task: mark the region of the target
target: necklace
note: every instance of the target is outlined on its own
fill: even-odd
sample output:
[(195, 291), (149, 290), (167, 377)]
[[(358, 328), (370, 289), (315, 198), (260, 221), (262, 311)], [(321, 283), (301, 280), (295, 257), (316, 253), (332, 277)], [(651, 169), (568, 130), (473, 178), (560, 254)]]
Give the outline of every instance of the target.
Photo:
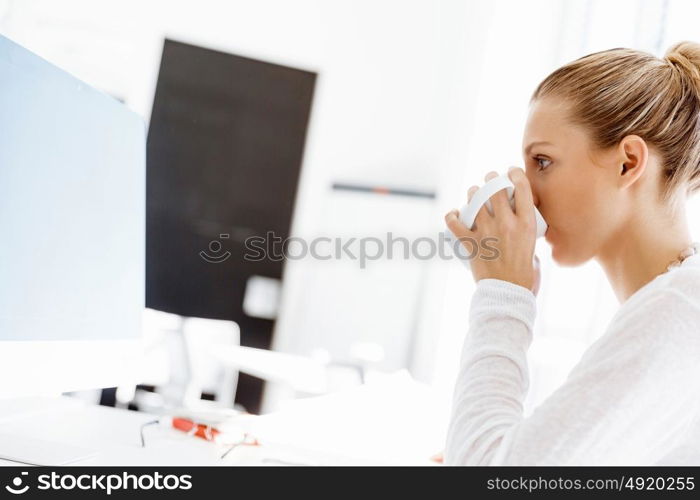
[(693, 242), (690, 246), (685, 249), (679, 254), (679, 258), (671, 262), (667, 267), (667, 271), (670, 271), (672, 269), (681, 265), (685, 259), (700, 252), (700, 244), (697, 242)]

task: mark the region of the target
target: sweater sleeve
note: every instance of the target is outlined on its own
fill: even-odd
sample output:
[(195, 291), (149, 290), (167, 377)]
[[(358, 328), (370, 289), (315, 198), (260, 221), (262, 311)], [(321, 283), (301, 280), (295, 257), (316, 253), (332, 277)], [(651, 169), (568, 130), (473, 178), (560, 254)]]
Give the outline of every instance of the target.
[(536, 309), (535, 297), (531, 291), (521, 286), (505, 281), (493, 279), (481, 279), (472, 298), (469, 316), (470, 327), (464, 343), (457, 383), (454, 390), (452, 414), (447, 436), (445, 464), (484, 465), (491, 463), (498, 451), (504, 448), (503, 440), (508, 430), (517, 425), (523, 416), (523, 403), (529, 383), (526, 354), (531, 341)]
[(641, 465), (653, 463), (674, 447), (699, 411), (700, 377), (697, 360), (700, 353), (700, 341), (696, 327), (700, 315), (697, 304), (673, 290), (655, 290), (633, 308), (617, 315), (604, 335), (586, 351), (565, 382), (527, 418), (523, 418), (523, 403), (528, 386), (526, 352), (531, 342), (536, 300), (529, 290), (500, 280), (480, 280), (472, 301), (469, 330), (464, 344), (445, 450), (446, 464), (481, 465)]

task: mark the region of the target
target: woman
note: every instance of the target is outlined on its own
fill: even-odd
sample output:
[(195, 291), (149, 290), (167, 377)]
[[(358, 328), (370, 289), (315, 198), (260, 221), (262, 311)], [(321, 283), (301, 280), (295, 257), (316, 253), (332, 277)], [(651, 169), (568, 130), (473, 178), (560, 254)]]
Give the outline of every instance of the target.
[[(447, 225), (457, 237), (498, 237), (500, 257), (494, 260), (473, 259), (471, 267), (477, 286), (472, 301), (445, 453), (447, 464), (536, 465), (641, 465), (686, 460), (684, 453), (700, 446), (700, 441), (688, 442), (700, 422), (700, 258), (688, 232), (684, 206), (687, 195), (700, 187), (700, 45), (683, 41), (670, 48), (663, 60), (641, 51), (619, 48), (591, 54), (557, 69), (539, 85), (532, 97), (523, 140), (525, 169), (510, 169), (509, 175), (515, 186), (515, 210), (511, 209), (503, 190), (492, 198), (493, 215), (482, 208), (472, 232), (459, 221), (456, 209), (445, 215)], [(522, 406), (529, 384), (526, 352), (531, 342), (539, 274), (533, 263), (536, 233), (532, 205), (536, 205), (549, 225), (546, 237), (556, 263), (572, 266), (594, 259), (601, 265), (621, 305), (604, 334), (588, 348), (563, 385), (525, 419)]]

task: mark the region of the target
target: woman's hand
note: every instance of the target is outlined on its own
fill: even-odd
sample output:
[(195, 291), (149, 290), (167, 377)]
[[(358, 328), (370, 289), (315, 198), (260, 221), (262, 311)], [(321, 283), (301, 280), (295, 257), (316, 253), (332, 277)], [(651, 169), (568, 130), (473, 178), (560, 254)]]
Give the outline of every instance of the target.
[[(487, 278), (505, 280), (524, 287), (536, 294), (539, 288), (539, 260), (534, 255), (536, 232), (533, 197), (529, 182), (522, 169), (513, 167), (507, 172), (515, 187), (514, 193), (515, 212), (511, 207), (505, 190), (499, 191), (489, 199), (494, 213), (491, 216), (485, 204), (478, 212), (473, 230), (469, 230), (458, 218), (458, 210), (452, 210), (445, 217), (446, 225), (472, 255), (476, 252), (468, 245), (478, 242), (478, 254), (472, 258), (470, 265), (475, 281)], [(497, 249), (496, 256), (490, 249), (487, 254), (481, 250), (485, 238), (496, 238), (485, 242), (488, 247)], [(472, 186), (467, 193), (470, 201), (479, 186)], [(497, 172), (491, 172), (485, 177), (486, 181), (498, 176)]]

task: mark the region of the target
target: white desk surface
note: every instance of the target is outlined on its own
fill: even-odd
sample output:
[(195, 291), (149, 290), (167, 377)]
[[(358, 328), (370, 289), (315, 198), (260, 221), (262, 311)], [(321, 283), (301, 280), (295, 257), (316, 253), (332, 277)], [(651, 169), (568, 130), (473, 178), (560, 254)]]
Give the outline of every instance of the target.
[[(224, 460), (220, 458), (227, 448), (168, 427), (155, 425), (146, 427), (144, 431), (146, 446), (141, 448), (140, 431), (142, 424), (154, 420), (155, 416), (143, 413), (94, 405), (66, 397), (66, 407), (52, 412), (37, 412), (23, 417), (2, 420), (2, 432), (97, 450), (96, 454), (89, 458), (69, 465), (125, 466), (270, 465), (298, 464), (321, 465), (376, 465), (403, 464), (434, 465), (429, 458), (441, 450), (443, 430), (439, 428), (444, 419), (427, 400), (416, 397), (415, 387), (402, 383), (366, 388), (295, 402), (280, 412), (254, 418), (256, 425), (252, 434), (260, 439), (262, 446), (240, 446), (231, 451)], [(18, 465), (1, 459), (0, 465)]]
[[(69, 465), (210, 465), (216, 461), (207, 442), (200, 440), (189, 439), (185, 443), (181, 438), (187, 436), (174, 430), (167, 431), (174, 434), (171, 447), (166, 453), (162, 443), (170, 443), (162, 438), (165, 430), (154, 427), (146, 428), (145, 433), (147, 444), (153, 444), (150, 448), (142, 448), (140, 442), (140, 428), (142, 424), (154, 419), (153, 415), (87, 404), (81, 401), (76, 401), (72, 408), (65, 408), (46, 414), (39, 413), (18, 419), (3, 422), (2, 432), (19, 436), (26, 435), (32, 438), (97, 450), (97, 454), (90, 458)], [(0, 459), (0, 465), (18, 465), (13, 462)], [(153, 436), (149, 443), (148, 436)]]

